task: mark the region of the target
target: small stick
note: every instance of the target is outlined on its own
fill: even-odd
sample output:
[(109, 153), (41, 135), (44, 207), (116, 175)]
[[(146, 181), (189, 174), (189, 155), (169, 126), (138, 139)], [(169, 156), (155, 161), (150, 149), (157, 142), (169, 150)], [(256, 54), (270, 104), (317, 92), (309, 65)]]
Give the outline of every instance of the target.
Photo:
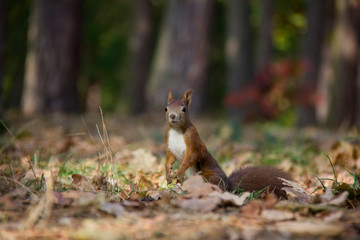
[(9, 129), (4, 122), (0, 119), (1, 124), (4, 126), (7, 131), (12, 137), (17, 145), (18, 145), (21, 150), (25, 155), (32, 171), (35, 178), (35, 179), (37, 178), (36, 173), (32, 164), (31, 161), (30, 157), (27, 155), (24, 148), (21, 144)]

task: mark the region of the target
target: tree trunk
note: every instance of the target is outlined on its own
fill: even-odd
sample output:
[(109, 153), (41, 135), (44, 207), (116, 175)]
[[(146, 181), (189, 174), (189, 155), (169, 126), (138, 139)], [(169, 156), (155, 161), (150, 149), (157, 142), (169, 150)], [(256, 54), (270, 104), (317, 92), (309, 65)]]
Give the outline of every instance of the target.
[(330, 108), (330, 113), (328, 117), (328, 127), (350, 127), (357, 123), (357, 120), (359, 108), (359, 88), (358, 84), (359, 74), (360, 50), (360, 6), (357, 1), (345, 0), (337, 2), (338, 12), (339, 18), (336, 30), (336, 50), (334, 62), (334, 84), (332, 88), (332, 100)]
[(329, 0), (308, 0), (307, 23), (307, 30), (304, 41), (304, 55), (303, 60), (306, 66), (305, 70), (299, 89), (298, 103), (299, 105), (297, 110), (298, 126), (300, 127), (309, 126), (313, 126), (317, 124), (316, 115), (316, 99), (321, 62), (324, 40), (324, 32), (327, 14), (326, 2)]
[(145, 94), (146, 86), (149, 75), (150, 62), (153, 51), (152, 52), (153, 40), (153, 26), (152, 5), (151, 1), (147, 0), (137, 0), (135, 4), (135, 24), (133, 36), (131, 41), (132, 61), (132, 76), (130, 82), (130, 94), (131, 112), (134, 114), (139, 114), (143, 112), (146, 108), (146, 101)]
[(257, 74), (262, 73), (265, 71), (270, 74), (270, 65), (272, 56), (273, 46), (273, 20), (274, 4), (275, 0), (262, 0), (261, 9), (262, 10), (259, 36), (258, 49), (257, 72)]
[(6, 12), (6, 0), (0, 0), (0, 117), (3, 111), (3, 93), (4, 73), (4, 62), (5, 64), (4, 58), (5, 56), (4, 55), (5, 47), (4, 49), (5, 41), (5, 30)]
[(25, 88), (22, 101), (22, 109), (25, 114), (63, 112), (62, 113), (78, 112), (80, 108), (77, 89), (77, 80), (79, 64), (80, 30), (82, 0), (58, 0), (54, 1), (44, 0), (36, 0), (33, 15), (30, 21), (29, 34), (29, 49), (26, 62), (26, 67)]
[[(229, 0), (227, 6), (227, 34), (226, 47), (227, 69), (227, 92), (238, 91), (251, 85), (253, 78), (253, 58), (252, 43), (253, 41), (250, 23), (250, 15), (251, 11), (250, 7), (249, 0)], [(243, 116), (246, 115), (246, 105), (240, 109), (228, 109), (229, 117), (238, 118)]]
[(166, 103), (168, 89), (172, 89), (176, 97), (181, 97), (184, 92), (187, 88), (192, 88), (195, 90), (192, 107), (195, 112), (199, 112), (202, 108), (205, 102), (203, 98), (205, 85), (207, 81), (207, 69), (209, 61), (210, 30), (213, 11), (214, 0), (168, 0), (167, 7), (160, 35), (160, 38), (156, 52), (154, 66), (150, 81), (148, 96), (151, 107), (156, 108), (163, 107)]

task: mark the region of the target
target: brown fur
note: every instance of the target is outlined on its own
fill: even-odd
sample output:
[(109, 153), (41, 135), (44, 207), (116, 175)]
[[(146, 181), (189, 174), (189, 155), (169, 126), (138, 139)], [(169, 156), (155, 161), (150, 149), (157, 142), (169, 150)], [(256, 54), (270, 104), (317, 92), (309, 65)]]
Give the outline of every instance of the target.
[(242, 168), (234, 172), (229, 176), (229, 180), (231, 183), (230, 191), (236, 191), (240, 190), (251, 191), (256, 191), (261, 190), (266, 188), (266, 192), (273, 192), (280, 198), (286, 199), (286, 192), (281, 188), (284, 187), (282, 180), (278, 177), (286, 179), (291, 180), (291, 175), (275, 167), (269, 166), (253, 166)]
[[(267, 191), (274, 192), (279, 198), (286, 198), (286, 192), (282, 190), (283, 184), (279, 177), (291, 180), (290, 175), (274, 167), (250, 167), (242, 168), (236, 171), (228, 178), (217, 162), (208, 151), (205, 145), (201, 139), (195, 127), (190, 121), (189, 112), (192, 94), (192, 90), (187, 90), (184, 95), (182, 101), (174, 100), (172, 93), (169, 90), (166, 118), (168, 125), (165, 137), (167, 151), (166, 166), (166, 177), (169, 184), (172, 179), (171, 172), (173, 163), (176, 161), (175, 157), (168, 148), (169, 131), (173, 128), (183, 132), (184, 140), (186, 147), (185, 156), (178, 171), (177, 178), (182, 180), (187, 169), (192, 168), (201, 173), (207, 181), (217, 185), (223, 190), (232, 191), (236, 191), (241, 189), (247, 191), (254, 191), (263, 189), (268, 186)], [(178, 115), (178, 122), (172, 123), (169, 117), (170, 110)], [(185, 106), (186, 112), (181, 111)]]

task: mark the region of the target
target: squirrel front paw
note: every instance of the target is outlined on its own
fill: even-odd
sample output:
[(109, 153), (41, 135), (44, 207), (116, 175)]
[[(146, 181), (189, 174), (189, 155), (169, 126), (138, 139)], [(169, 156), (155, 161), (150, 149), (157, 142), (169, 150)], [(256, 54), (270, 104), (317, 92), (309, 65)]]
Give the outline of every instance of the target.
[(172, 178), (173, 180), (172, 176), (168, 175), (170, 176), (167, 176), (166, 180), (167, 178), (167, 184), (171, 184), (172, 182)]
[(175, 181), (176, 179), (176, 183), (180, 183), (184, 182), (185, 178), (185, 176), (183, 175), (177, 175)]

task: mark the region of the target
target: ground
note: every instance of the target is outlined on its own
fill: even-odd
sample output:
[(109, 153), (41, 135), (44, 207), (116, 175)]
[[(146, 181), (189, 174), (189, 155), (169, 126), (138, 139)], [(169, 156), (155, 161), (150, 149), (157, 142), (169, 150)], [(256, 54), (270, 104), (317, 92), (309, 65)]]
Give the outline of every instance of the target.
[(166, 183), (164, 170), (165, 158), (164, 132), (166, 127), (162, 116), (144, 116), (136, 118), (127, 118), (115, 115), (60, 116), (25, 119), (10, 114), (4, 124), (7, 128), (1, 136), (0, 189), (0, 239), (7, 239), (300, 239), (342, 239), (360, 239), (359, 183), (360, 163), (360, 140), (357, 130), (331, 132), (314, 128), (299, 130), (284, 127), (274, 123), (253, 124), (245, 126), (211, 118), (196, 118), (194, 123), (208, 148), (227, 174), (240, 167), (247, 165), (274, 165), (292, 174), (294, 179), (289, 183), (288, 200), (279, 201), (276, 197), (260, 192), (235, 194), (222, 192), (215, 186), (205, 182), (200, 176), (187, 176), (187, 180), (180, 185)]

